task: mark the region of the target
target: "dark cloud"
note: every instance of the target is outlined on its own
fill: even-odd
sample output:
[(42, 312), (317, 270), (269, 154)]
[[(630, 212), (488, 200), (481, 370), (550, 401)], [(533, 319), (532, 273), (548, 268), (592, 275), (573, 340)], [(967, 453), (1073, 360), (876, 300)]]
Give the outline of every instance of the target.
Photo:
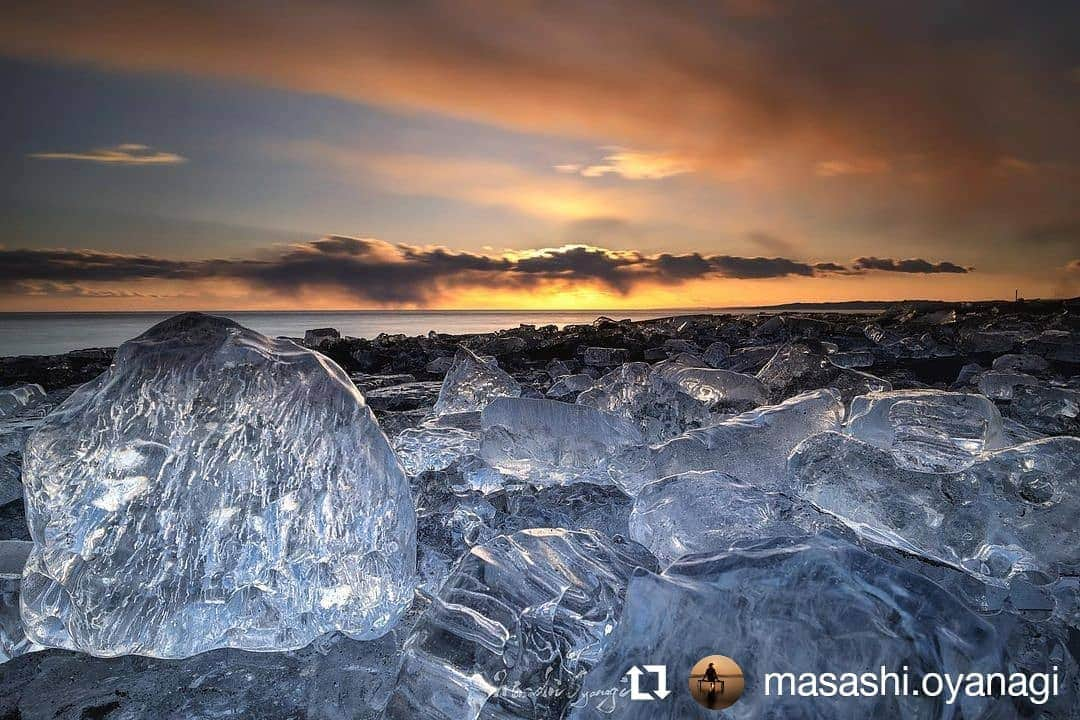
[[(655, 255), (578, 245), (495, 256), (453, 251), (443, 247), (422, 247), (362, 238), (334, 236), (265, 252), (257, 259), (178, 260), (86, 250), (0, 249), (0, 291), (23, 294), (99, 296), (141, 291), (102, 287), (100, 283), (129, 283), (142, 280), (192, 280), (223, 279), (239, 281), (265, 291), (288, 294), (305, 289), (337, 289), (365, 301), (382, 304), (424, 304), (456, 288), (481, 286), (526, 289), (547, 281), (593, 282), (625, 294), (644, 284), (675, 285), (700, 278), (761, 279), (794, 276), (810, 277), (851, 272), (843, 265), (831, 262), (809, 264), (785, 258), (663, 253)], [(913, 260), (896, 261), (862, 257), (860, 268), (875, 267), (911, 272), (954, 272), (952, 263), (940, 263), (927, 270), (914, 269)]]
[(135, 291), (96, 287), (91, 284), (155, 280), (231, 279), (276, 293), (294, 293), (302, 289), (331, 288), (347, 292), (358, 299), (381, 304), (423, 304), (454, 288), (482, 286), (527, 289), (545, 281), (595, 282), (624, 294), (645, 283), (674, 285), (701, 278), (762, 279), (792, 276), (811, 277), (874, 270), (914, 273), (963, 273), (969, 270), (949, 262), (932, 263), (919, 259), (858, 258), (850, 268), (834, 262), (806, 263), (786, 258), (664, 253), (654, 255), (579, 245), (544, 249), (497, 257), (434, 247), (396, 245), (375, 239), (331, 236), (307, 243), (287, 246), (256, 259), (179, 260), (85, 250), (60, 250), (0, 249), (0, 290), (13, 293), (95, 297), (134, 296)]
[(958, 274), (968, 273), (971, 269), (949, 262), (932, 263), (920, 258), (899, 260), (890, 258), (860, 257), (853, 261), (853, 267), (858, 270), (875, 270), (893, 272), (920, 274), (953, 273)]

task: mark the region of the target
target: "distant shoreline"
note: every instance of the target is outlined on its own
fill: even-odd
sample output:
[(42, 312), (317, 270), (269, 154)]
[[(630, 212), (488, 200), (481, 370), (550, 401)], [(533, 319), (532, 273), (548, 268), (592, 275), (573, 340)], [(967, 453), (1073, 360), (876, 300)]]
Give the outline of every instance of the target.
[[(504, 309), (479, 308), (461, 309), (401, 309), (387, 308), (347, 309), (237, 310), (222, 308), (196, 311), (211, 314), (252, 315), (276, 314), (281, 315), (298, 314), (343, 315), (396, 313), (417, 315), (422, 314), (539, 314), (594, 313), (601, 315), (617, 315), (621, 313), (669, 313), (675, 316), (694, 314), (715, 314), (730, 311), (770, 311), (827, 310), (869, 311), (909, 305), (923, 307), (937, 306), (1011, 304), (1016, 301), (999, 299), (963, 300), (900, 299), (896, 300), (865, 300), (822, 302), (798, 302), (769, 305), (738, 305), (707, 307), (659, 308), (618, 308)], [(0, 316), (85, 315), (170, 315), (189, 311), (185, 309), (156, 310), (83, 310), (15, 311), (0, 310)], [(1080, 297), (1067, 298), (1040, 298), (1020, 299), (1022, 303), (1033, 304), (1048, 302), (1080, 303)]]

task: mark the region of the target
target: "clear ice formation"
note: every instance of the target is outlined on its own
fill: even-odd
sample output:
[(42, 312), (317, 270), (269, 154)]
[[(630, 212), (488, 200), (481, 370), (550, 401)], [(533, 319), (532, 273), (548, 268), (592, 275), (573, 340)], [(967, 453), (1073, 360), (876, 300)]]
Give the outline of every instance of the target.
[(980, 393), (994, 400), (1013, 400), (1014, 387), (1020, 385), (1030, 385), (1035, 386), (1040, 385), (1039, 379), (1029, 374), (1013, 371), (991, 370), (981, 374), (978, 379), (978, 388)]
[(843, 400), (848, 403), (854, 396), (878, 391), (891, 390), (891, 384), (886, 380), (855, 370), (839, 367), (831, 362), (830, 357), (835, 347), (816, 340), (801, 340), (783, 345), (758, 373), (757, 377), (773, 399), (778, 400), (800, 393), (820, 388), (833, 388), (839, 391)]
[(707, 471), (674, 475), (649, 484), (637, 496), (629, 519), (630, 537), (650, 550), (664, 568), (687, 554), (728, 549), (737, 541), (796, 534), (806, 530), (832, 525), (826, 517), (809, 506), (782, 493), (765, 491), (726, 473)]
[(23, 383), (12, 387), (0, 388), (0, 418), (13, 415), (44, 400), (46, 396), (44, 389), (38, 384)]
[(1009, 411), (1014, 418), (1033, 430), (1050, 434), (1061, 434), (1080, 435), (1080, 390), (1067, 388), (1022, 385), (1013, 388), (1013, 398)]
[(397, 686), (386, 708), (386, 720), (474, 720), (478, 718), (514, 718), (542, 720), (560, 717), (577, 692), (582, 677), (599, 660), (611, 628), (619, 621), (626, 585), (635, 568), (655, 569), (655, 563), (644, 549), (632, 543), (616, 543), (598, 533), (550, 529), (532, 529), (498, 537), (475, 547), (460, 560), (407, 641)]
[(549, 397), (558, 399), (573, 395), (592, 388), (595, 383), (595, 379), (586, 374), (571, 374), (561, 376), (557, 380), (548, 390), (546, 394)]
[(27, 638), (20, 615), (19, 600), (20, 580), (26, 560), (32, 546), (32, 542), (16, 540), (0, 540), (0, 664), (17, 656), (42, 649), (40, 645)]
[(79, 650), (102, 656), (137, 654), (177, 659), (222, 646), (265, 651), (299, 648), (325, 632), (338, 629), (358, 638), (378, 637), (391, 628), (412, 598), (415, 569), (415, 517), (408, 481), (370, 410), (342, 370), (327, 358), (284, 339), (272, 340), (226, 319), (194, 313), (174, 316), (120, 347), (109, 370), (71, 395), (30, 435), (24, 460), (28, 523), (34, 543), (22, 581), (22, 613), (28, 636), (44, 645)]
[(691, 367), (673, 363), (662, 363), (654, 372), (661, 378), (691, 397), (710, 407), (721, 405), (749, 405), (745, 409), (765, 404), (768, 400), (766, 389), (758, 379), (753, 376), (722, 369)]
[(393, 438), (392, 445), (403, 468), (408, 475), (414, 476), (428, 470), (441, 470), (449, 467), (458, 460), (467, 456), (476, 455), (479, 451), (479, 443), (477, 433), (454, 427), (435, 427), (423, 426), (405, 429)]
[(716, 470), (733, 476), (764, 490), (778, 490), (784, 483), (788, 454), (806, 438), (820, 432), (839, 429), (844, 409), (837, 390), (823, 389), (801, 394), (776, 405), (765, 406), (741, 414), (712, 426), (691, 431), (652, 448), (652, 475), (635, 487), (631, 484), (641, 476), (627, 475), (620, 486), (631, 495), (636, 495), (644, 484), (652, 480), (691, 471)]
[(799, 446), (790, 458), (791, 492), (832, 514), (870, 540), (947, 562), (981, 575), (1004, 578), (1030, 569), (1053, 574), (1075, 574), (1080, 562), (1080, 529), (1075, 522), (1080, 510), (1080, 438), (1066, 437), (1049, 438), (983, 454), (964, 471), (948, 473), (919, 472), (902, 466), (891, 452), (836, 432), (816, 435)]
[(658, 575), (639, 573), (630, 582), (622, 618), (614, 631), (603, 658), (589, 673), (568, 718), (572, 720), (661, 720), (704, 717), (704, 712), (682, 685), (662, 703), (630, 700), (624, 673), (644, 660), (669, 667), (669, 687), (675, 682), (670, 676), (674, 668), (681, 684), (687, 669), (704, 656), (723, 653), (737, 660), (747, 682), (741, 699), (724, 714), (739, 718), (828, 718), (836, 720), (863, 720), (870, 718), (970, 718), (1012, 717), (1003, 699), (963, 697), (950, 707), (942, 697), (881, 695), (870, 697), (801, 697), (765, 695), (763, 685), (767, 672), (820, 673), (862, 672), (908, 667), (913, 678), (927, 673), (998, 672), (1007, 667), (1003, 641), (992, 626), (926, 577), (896, 567), (837, 537), (825, 534), (814, 537), (770, 537), (722, 552), (688, 556)]
[(677, 435), (690, 428), (710, 424), (709, 405), (683, 392), (679, 387), (665, 379), (662, 372), (641, 361), (620, 366), (601, 377), (594, 386), (578, 395), (575, 403), (620, 416), (636, 425), (647, 442), (656, 442)]
[(619, 463), (621, 450), (643, 444), (643, 438), (637, 427), (627, 418), (583, 405), (544, 399), (500, 397), (492, 401), (481, 414), (480, 456), (493, 470), (539, 487), (580, 482), (588, 482), (601, 485), (614, 483), (624, 474)]
[(432, 412), (436, 415), (481, 411), (494, 398), (503, 396), (516, 397), (521, 396), (521, 385), (499, 367), (494, 358), (480, 357), (465, 346), (460, 346), (455, 354), (453, 363), (445, 377)]
[(994, 403), (984, 396), (972, 393), (959, 393), (920, 389), (873, 393), (855, 398), (852, 402), (845, 430), (851, 436), (891, 452), (901, 468), (931, 472), (946, 472), (962, 470), (973, 463), (979, 453), (1006, 445), (1002, 425), (1002, 417)]

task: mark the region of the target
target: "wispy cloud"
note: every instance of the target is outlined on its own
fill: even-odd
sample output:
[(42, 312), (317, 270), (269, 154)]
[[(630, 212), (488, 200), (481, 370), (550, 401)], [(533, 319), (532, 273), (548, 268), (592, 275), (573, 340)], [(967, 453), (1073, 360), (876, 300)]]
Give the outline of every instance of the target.
[(112, 165), (174, 165), (186, 162), (187, 158), (175, 153), (158, 151), (146, 145), (131, 143), (126, 143), (107, 148), (100, 148), (82, 152), (46, 152), (29, 154), (29, 157), (36, 159), (78, 161)]
[(867, 157), (844, 160), (827, 160), (818, 162), (815, 167), (815, 172), (818, 176), (827, 178), (845, 176), (873, 175), (886, 173), (891, 170), (891, 163), (884, 159)]
[(628, 180), (658, 180), (695, 171), (695, 164), (687, 158), (671, 153), (641, 151), (615, 147), (611, 147), (601, 161), (595, 164), (566, 163), (556, 165), (554, 169), (563, 173), (580, 175), (589, 178), (601, 177), (605, 175), (617, 175)]

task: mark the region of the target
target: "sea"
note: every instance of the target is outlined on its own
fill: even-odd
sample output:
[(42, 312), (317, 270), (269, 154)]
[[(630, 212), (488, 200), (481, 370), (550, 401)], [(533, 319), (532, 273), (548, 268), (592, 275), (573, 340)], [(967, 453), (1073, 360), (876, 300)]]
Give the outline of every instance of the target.
[[(394, 311), (211, 311), (211, 314), (225, 316), (269, 336), (302, 337), (307, 329), (334, 327), (344, 336), (373, 338), (381, 333), (414, 335), (423, 335), (431, 331), (453, 334), (479, 333), (517, 327), (522, 324), (563, 326), (590, 323), (602, 316), (618, 319), (640, 320), (671, 316), (713, 312), (736, 313), (760, 312), (762, 308), (718, 308), (710, 310), (693, 309), (554, 311), (513, 311), (491, 310), (447, 311), (398, 310)], [(138, 335), (176, 312), (81, 312), (77, 313), (0, 313), (0, 357), (23, 355), (49, 355), (89, 348), (114, 347)]]

